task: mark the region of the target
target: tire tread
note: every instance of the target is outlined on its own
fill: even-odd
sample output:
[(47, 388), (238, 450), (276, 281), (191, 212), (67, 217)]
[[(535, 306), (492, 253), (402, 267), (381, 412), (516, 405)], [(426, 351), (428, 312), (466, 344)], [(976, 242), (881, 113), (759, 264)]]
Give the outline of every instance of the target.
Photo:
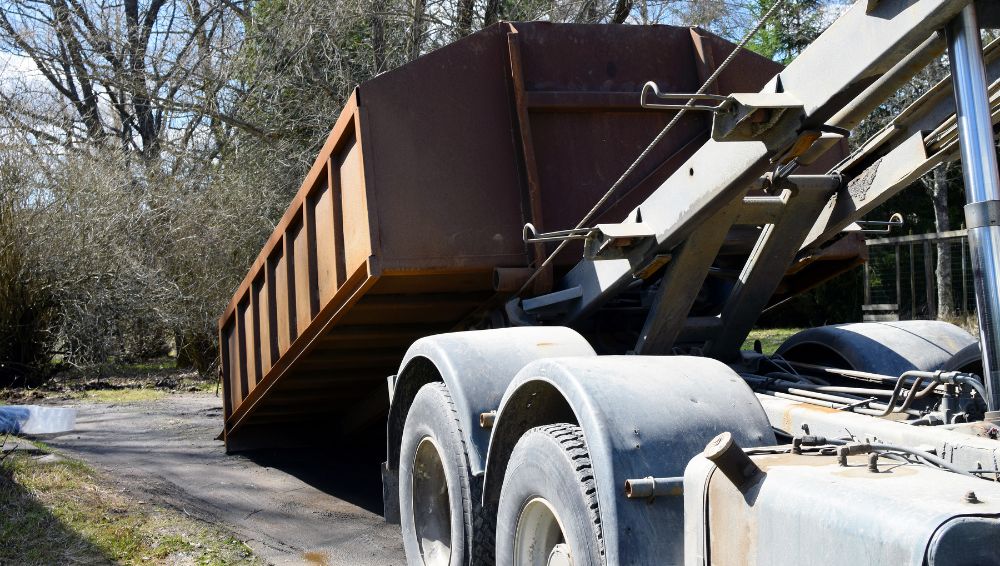
[(462, 431), (462, 427), (457, 408), (448, 390), (447, 385), (441, 382), (436, 382), (425, 385), (435, 389), (442, 400), (450, 418), (453, 422), (458, 444), (461, 448), (463, 460), (459, 468), (459, 474), (462, 480), (460, 484), (462, 496), (463, 519), (467, 540), (470, 544), (465, 547), (467, 562), (471, 566), (476, 566), (481, 563), (477, 558), (479, 545), (474, 534), (478, 528), (477, 521), (482, 514), (480, 498), (475, 495), (477, 491), (474, 479), (469, 475), (468, 449)]
[(536, 431), (548, 436), (560, 445), (569, 460), (575, 463), (575, 470), (585, 505), (590, 511), (591, 519), (601, 559), (605, 559), (605, 544), (597, 494), (597, 488), (594, 476), (592, 463), (584, 438), (582, 429), (577, 425), (566, 423), (559, 423), (537, 427), (528, 432)]
[[(485, 555), (480, 548), (482, 541), (477, 539), (474, 533), (479, 532), (483, 517), (479, 495), (480, 490), (477, 479), (471, 476), (469, 462), (468, 449), (464, 437), (458, 411), (446, 385), (441, 382), (431, 382), (422, 386), (413, 402), (415, 406), (418, 399), (429, 399), (444, 412), (444, 416), (450, 426), (446, 426), (448, 436), (461, 453), (458, 456), (459, 461), (455, 463), (453, 454), (444, 455), (452, 465), (457, 465), (462, 512), (463, 529), (465, 533), (464, 549), (465, 565), (470, 566), (492, 563), (492, 553), (485, 562), (481, 557)], [(491, 537), (484, 537), (490, 539), (490, 551), (494, 544)]]
[(460, 470), (464, 517), (467, 538), (472, 544), (466, 548), (467, 563), (471, 566), (485, 566), (493, 564), (495, 559), (495, 517), (484, 509), (481, 503), (481, 482), (469, 475), (468, 448), (466, 444), (458, 411), (445, 383), (437, 382), (427, 385), (433, 387), (441, 397), (454, 423), (458, 444), (463, 449), (464, 461)]

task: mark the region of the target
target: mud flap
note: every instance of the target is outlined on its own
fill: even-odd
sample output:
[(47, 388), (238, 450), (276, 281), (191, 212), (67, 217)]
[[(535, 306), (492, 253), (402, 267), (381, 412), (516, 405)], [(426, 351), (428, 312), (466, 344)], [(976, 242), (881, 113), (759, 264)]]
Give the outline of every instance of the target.
[(383, 505), (384, 509), (383, 514), (386, 523), (400, 525), (399, 484), (398, 470), (390, 469), (387, 462), (383, 462), (381, 467), (383, 490)]

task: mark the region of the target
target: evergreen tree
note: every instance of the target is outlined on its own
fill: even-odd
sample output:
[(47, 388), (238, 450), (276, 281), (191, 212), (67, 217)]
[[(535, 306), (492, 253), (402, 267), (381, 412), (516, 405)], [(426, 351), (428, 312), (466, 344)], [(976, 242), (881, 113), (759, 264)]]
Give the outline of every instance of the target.
[[(755, 36), (747, 46), (754, 51), (783, 64), (789, 63), (823, 32), (829, 23), (826, 8), (829, 2), (822, 0), (786, 0), (783, 7), (772, 17)], [(756, 0), (749, 8), (752, 23), (760, 20), (778, 0)]]

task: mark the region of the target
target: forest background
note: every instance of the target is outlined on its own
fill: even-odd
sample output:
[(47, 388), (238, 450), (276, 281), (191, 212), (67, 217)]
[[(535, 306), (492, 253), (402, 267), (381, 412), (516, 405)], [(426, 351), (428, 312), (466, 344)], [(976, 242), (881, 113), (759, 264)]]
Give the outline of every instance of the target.
[[(216, 364), (216, 320), (301, 182), (348, 96), (356, 84), (501, 20), (698, 26), (736, 42), (776, 0), (0, 0), (0, 384), (36, 382), (62, 366), (90, 367), (160, 356), (173, 349), (178, 365), (209, 373)], [(748, 47), (783, 64), (792, 60), (846, 8), (847, 0), (786, 0)], [(918, 233), (959, 227), (962, 201), (960, 169), (942, 166), (927, 177), (919, 198), (898, 199), (887, 206), (906, 215), (908, 232)], [(800, 325), (853, 321), (860, 317), (860, 275), (854, 271), (799, 298), (767, 317), (768, 324)], [(946, 74), (943, 61), (918, 76), (852, 134), (855, 143), (873, 133), (893, 114)]]

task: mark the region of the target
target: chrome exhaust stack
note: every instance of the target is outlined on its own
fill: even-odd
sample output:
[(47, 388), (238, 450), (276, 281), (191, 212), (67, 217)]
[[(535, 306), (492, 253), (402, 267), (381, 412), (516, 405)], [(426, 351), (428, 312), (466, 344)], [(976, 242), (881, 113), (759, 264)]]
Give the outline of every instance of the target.
[(947, 28), (949, 56), (954, 84), (966, 199), (965, 213), (975, 285), (983, 366), (988, 408), (987, 419), (1000, 416), (1000, 183), (983, 56), (983, 49), (975, 4), (970, 4)]

